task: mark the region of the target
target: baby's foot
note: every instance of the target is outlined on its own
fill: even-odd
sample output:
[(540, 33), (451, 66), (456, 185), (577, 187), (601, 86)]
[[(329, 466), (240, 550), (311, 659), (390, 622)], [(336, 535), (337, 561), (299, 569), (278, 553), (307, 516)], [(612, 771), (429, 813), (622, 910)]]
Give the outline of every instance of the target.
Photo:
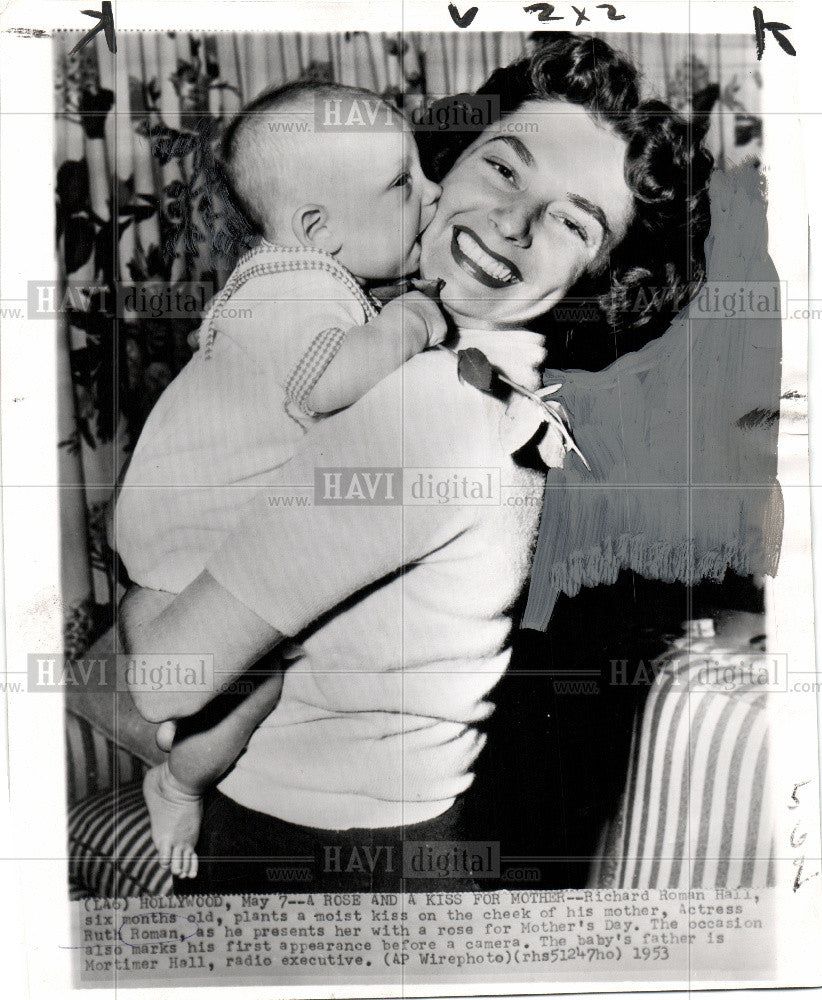
[(143, 783), (143, 790), (150, 817), (152, 837), (158, 852), (160, 867), (171, 869), (172, 874), (181, 878), (193, 878), (197, 874), (198, 860), (194, 847), (198, 838), (202, 814), (202, 799), (185, 788), (169, 771), (168, 762), (148, 770)]

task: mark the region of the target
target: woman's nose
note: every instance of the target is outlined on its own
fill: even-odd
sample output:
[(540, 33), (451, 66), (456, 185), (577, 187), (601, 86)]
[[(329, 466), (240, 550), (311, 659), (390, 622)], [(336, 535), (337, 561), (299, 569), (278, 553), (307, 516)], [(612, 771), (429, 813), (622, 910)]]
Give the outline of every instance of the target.
[(489, 213), (489, 220), (503, 238), (526, 247), (531, 244), (531, 213), (527, 206), (521, 205), (511, 205), (506, 207), (494, 208)]

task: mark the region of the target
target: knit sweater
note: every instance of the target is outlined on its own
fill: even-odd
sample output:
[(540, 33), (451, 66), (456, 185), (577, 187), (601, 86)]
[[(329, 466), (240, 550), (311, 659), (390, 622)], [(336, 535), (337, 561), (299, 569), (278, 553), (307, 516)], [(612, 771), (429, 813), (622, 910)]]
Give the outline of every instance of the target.
[[(444, 812), (473, 781), (472, 767), (484, 743), (477, 726), (494, 711), (490, 695), (510, 661), (511, 608), (526, 580), (542, 502), (543, 473), (518, 465), (511, 456), (535, 431), (510, 403), (459, 381), (455, 354), (441, 348), (415, 357), (347, 410), (314, 427), (294, 460), (263, 478), (256, 509), (209, 560), (206, 568), (219, 583), (270, 624), (299, 643), (301, 655), (287, 667), (281, 702), (252, 737), (246, 752), (218, 787), (241, 805), (298, 824), (329, 829), (393, 826), (428, 820)], [(457, 347), (477, 346), (508, 377), (532, 390), (539, 386), (544, 354), (543, 339), (529, 331), (462, 331)], [(388, 490), (376, 473), (395, 474)]]

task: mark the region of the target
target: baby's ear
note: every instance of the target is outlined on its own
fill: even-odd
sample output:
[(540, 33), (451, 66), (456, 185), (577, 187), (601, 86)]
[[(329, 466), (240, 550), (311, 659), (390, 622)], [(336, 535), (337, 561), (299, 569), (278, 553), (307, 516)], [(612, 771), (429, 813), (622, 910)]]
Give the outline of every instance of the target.
[(292, 227), (294, 234), (302, 246), (314, 247), (329, 253), (337, 253), (341, 247), (341, 241), (335, 233), (326, 208), (320, 205), (304, 205), (297, 209), (292, 216)]

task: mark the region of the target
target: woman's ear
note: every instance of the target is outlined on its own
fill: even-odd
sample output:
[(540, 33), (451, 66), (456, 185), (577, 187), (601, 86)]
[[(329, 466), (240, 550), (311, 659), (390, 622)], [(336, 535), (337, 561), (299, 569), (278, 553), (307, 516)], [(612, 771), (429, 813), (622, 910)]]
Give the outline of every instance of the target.
[(292, 216), (292, 231), (301, 245), (313, 247), (329, 253), (337, 253), (341, 247), (341, 240), (335, 235), (326, 207), (319, 205), (304, 205), (297, 209)]

